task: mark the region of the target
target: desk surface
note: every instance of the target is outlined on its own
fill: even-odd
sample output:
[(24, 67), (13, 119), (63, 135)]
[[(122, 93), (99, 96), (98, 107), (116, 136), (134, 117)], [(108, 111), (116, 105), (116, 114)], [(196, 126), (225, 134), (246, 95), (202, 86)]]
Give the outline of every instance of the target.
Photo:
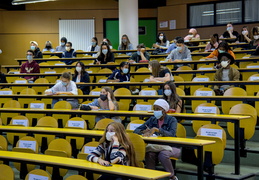
[(58, 166), (63, 168), (72, 169), (86, 170), (91, 171), (102, 173), (106, 173), (121, 176), (142, 179), (158, 179), (171, 176), (170, 175), (170, 173), (166, 172), (146, 169), (128, 166), (119, 165), (115, 164), (112, 166), (108, 167), (99, 165), (98, 163), (88, 162), (90, 161), (85, 160), (69, 158), (60, 157), (47, 155), (37, 154), (26, 153), (16, 152), (4, 151), (0, 151), (0, 159), (4, 159), (12, 161), (22, 161), (35, 164), (44, 164), (50, 166)]

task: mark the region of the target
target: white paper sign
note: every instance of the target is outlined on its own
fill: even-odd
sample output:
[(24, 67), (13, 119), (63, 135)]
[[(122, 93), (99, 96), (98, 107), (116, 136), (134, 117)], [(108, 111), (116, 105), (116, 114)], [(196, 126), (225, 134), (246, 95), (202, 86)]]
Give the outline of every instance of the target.
[(193, 82), (205, 82), (209, 81), (209, 78), (195, 78), (194, 77)]
[(140, 124), (130, 123), (130, 130), (134, 130), (143, 124)]
[(144, 82), (150, 82), (150, 80), (151, 79), (148, 78), (144, 79), (143, 83)]
[(53, 74), (57, 72), (55, 71), (46, 71), (43, 73), (48, 74)]
[(84, 128), (84, 122), (82, 121), (75, 121), (69, 120), (68, 123), (68, 127), (77, 127)]
[(253, 65), (251, 66), (247, 66), (247, 68), (259, 68), (259, 65)]
[(36, 141), (32, 141), (20, 140), (19, 143), (19, 147), (22, 148), (28, 148), (33, 150), (36, 151)]
[(258, 81), (259, 80), (259, 76), (252, 76), (251, 78), (250, 76), (250, 81)]
[(92, 91), (92, 93), (91, 91), (92, 95), (100, 95), (100, 91)]
[(44, 109), (44, 103), (30, 103), (30, 108), (33, 109)]
[(19, 84), (23, 84), (27, 83), (27, 80), (15, 80), (15, 83)]
[(97, 148), (95, 147), (89, 146), (85, 146), (84, 153), (89, 154), (95, 150)]
[(222, 138), (222, 130), (220, 129), (213, 129), (205, 128), (201, 128), (201, 136), (209, 136)]
[(199, 68), (199, 70), (213, 70), (212, 66), (211, 68)]
[(135, 108), (137, 112), (138, 111), (150, 111), (152, 107), (152, 105), (145, 105), (137, 104)]
[(55, 65), (58, 65), (56, 66), (61, 65), (66, 65), (63, 63), (55, 63)]
[(20, 74), (20, 72), (18, 71), (14, 71), (13, 74)]
[(107, 79), (100, 79), (99, 82), (102, 83), (106, 83), (107, 81)]
[(160, 22), (160, 28), (167, 28), (168, 26), (168, 21), (164, 21)]
[(176, 20), (170, 20), (169, 23), (170, 23), (169, 26), (170, 29), (176, 29)]
[(212, 107), (198, 106), (198, 113), (211, 113), (216, 114), (217, 112), (217, 107)]
[(196, 96), (212, 96), (212, 91), (196, 91), (195, 95), (196, 93)]
[(149, 96), (151, 96), (156, 95), (156, 91), (152, 90), (142, 90), (140, 95)]
[(33, 174), (29, 174), (29, 180), (49, 180), (49, 178), (45, 176), (37, 175)]
[(89, 73), (93, 73), (93, 71), (86, 71)]
[(12, 95), (12, 91), (0, 91), (0, 95)]
[(27, 127), (28, 127), (28, 120), (25, 120), (13, 119), (12, 122), (13, 125), (21, 125)]

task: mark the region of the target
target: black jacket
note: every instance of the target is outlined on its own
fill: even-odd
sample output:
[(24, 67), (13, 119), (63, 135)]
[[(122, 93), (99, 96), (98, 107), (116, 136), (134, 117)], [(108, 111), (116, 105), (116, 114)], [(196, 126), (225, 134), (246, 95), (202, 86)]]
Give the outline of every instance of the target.
[[(76, 86), (82, 90), (84, 95), (88, 95), (90, 91), (90, 87), (88, 86), (82, 86), (78, 85), (80, 86)], [(87, 72), (82, 76), (81, 77), (80, 82), (89, 83), (90, 81), (89, 75)], [(75, 82), (76, 82), (77, 76), (74, 76), (72, 80)]]

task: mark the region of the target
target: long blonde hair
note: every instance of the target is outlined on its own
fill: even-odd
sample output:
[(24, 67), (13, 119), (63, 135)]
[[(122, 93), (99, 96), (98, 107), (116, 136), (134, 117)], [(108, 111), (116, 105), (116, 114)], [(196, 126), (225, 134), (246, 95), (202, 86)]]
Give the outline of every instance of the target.
[(108, 126), (110, 125), (114, 127), (116, 136), (118, 137), (119, 144), (125, 148), (126, 153), (128, 160), (129, 158), (130, 164), (128, 165), (138, 167), (138, 163), (136, 157), (135, 151), (133, 145), (128, 136), (126, 133), (125, 127), (120, 123), (116, 122), (112, 122), (108, 124), (102, 137), (99, 142), (101, 144), (105, 142), (107, 143), (110, 142), (106, 140), (106, 135)]
[(164, 67), (161, 67), (160, 63), (156, 60), (153, 60), (149, 62), (149, 64), (152, 68), (152, 75), (155, 77), (159, 77), (160, 70), (161, 71), (163, 70), (167, 68)]

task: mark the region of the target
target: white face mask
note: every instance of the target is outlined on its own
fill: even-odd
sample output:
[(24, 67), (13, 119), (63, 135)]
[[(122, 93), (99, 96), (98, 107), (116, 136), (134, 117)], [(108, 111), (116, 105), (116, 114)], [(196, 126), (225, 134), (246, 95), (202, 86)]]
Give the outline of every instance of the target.
[(177, 46), (176, 50), (177, 48), (177, 51), (181, 51), (182, 49), (182, 47)]
[(247, 35), (248, 33), (248, 31), (242, 31), (243, 36), (244, 35)]
[(227, 62), (229, 61), (221, 61), (221, 65), (223, 68), (227, 67), (229, 63)]
[(106, 132), (106, 138), (108, 141), (112, 141), (112, 136), (116, 135), (115, 134), (115, 132)]
[(190, 34), (189, 37), (192, 38), (195, 36), (192, 34)]
[(229, 31), (233, 29), (232, 27), (227, 27), (227, 31)]
[(172, 93), (172, 91), (170, 89), (166, 89), (165, 91), (164, 89), (164, 93), (166, 96), (170, 96)]
[(81, 72), (82, 68), (80, 67), (76, 67), (76, 71), (79, 72)]
[(163, 36), (159, 36), (159, 39), (162, 40), (163, 40)]
[(65, 47), (66, 51), (70, 51), (72, 49), (69, 47)]
[(255, 35), (253, 36), (255, 40), (259, 39), (259, 35)]

